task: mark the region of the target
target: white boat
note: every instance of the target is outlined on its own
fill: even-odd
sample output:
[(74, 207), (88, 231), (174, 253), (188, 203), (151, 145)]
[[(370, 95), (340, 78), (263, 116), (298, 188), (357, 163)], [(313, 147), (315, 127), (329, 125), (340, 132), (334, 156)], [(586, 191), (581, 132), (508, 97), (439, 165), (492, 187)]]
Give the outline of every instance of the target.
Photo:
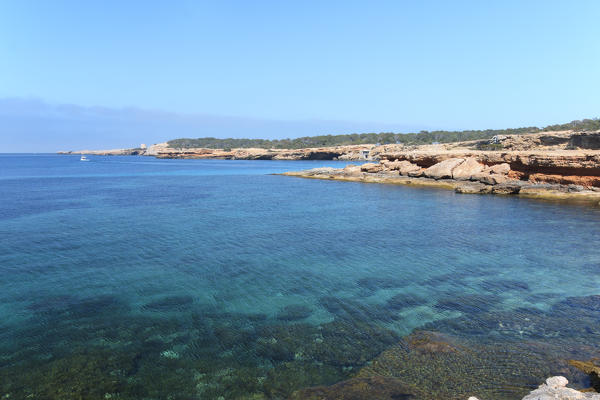
[(82, 155), (80, 159), (80, 161), (89, 161), (89, 159), (85, 157), (87, 156), (83, 155)]

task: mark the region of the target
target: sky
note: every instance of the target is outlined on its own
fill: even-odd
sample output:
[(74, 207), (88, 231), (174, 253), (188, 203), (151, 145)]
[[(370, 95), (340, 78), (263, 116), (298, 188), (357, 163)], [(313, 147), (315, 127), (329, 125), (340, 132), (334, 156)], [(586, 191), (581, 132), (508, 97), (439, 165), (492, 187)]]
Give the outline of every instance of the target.
[(66, 1), (0, 0), (0, 151), (51, 151), (79, 147), (125, 147), (191, 136), (286, 138), (309, 135), (391, 130), (401, 132), (424, 129), (475, 129), (541, 126), (600, 116), (600, 2), (595, 0), (563, 1), (546, 0), (464, 1), (225, 1)]

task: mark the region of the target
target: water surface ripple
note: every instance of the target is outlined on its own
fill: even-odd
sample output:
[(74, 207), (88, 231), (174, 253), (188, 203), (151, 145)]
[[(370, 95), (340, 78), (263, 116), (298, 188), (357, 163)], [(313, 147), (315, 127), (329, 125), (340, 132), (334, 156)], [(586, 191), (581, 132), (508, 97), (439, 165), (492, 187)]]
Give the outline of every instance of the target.
[(600, 249), (600, 209), (507, 197), (458, 195), (450, 191), (292, 178), (270, 174), (322, 166), (344, 166), (341, 162), (162, 160), (140, 157), (92, 157), (86, 164), (74, 156), (0, 154), (0, 398), (79, 399), (217, 399), (312, 398), (316, 392), (304, 388), (359, 378), (392, 390), (409, 391), (414, 398), (464, 398), (469, 394), (485, 393), (490, 398), (514, 398), (540, 383), (549, 373), (560, 373), (583, 385), (585, 379), (563, 363), (568, 357), (591, 358), (600, 337)]

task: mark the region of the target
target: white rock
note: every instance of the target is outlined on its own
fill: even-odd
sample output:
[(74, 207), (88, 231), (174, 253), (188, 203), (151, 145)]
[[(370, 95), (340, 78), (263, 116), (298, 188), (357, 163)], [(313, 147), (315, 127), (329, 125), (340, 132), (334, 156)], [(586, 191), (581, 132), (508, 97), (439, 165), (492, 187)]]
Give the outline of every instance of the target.
[(561, 376), (554, 376), (556, 377), (551, 377), (547, 379), (546, 380), (546, 384), (547, 386), (556, 388), (559, 387), (564, 387), (568, 384), (568, 380), (565, 377)]

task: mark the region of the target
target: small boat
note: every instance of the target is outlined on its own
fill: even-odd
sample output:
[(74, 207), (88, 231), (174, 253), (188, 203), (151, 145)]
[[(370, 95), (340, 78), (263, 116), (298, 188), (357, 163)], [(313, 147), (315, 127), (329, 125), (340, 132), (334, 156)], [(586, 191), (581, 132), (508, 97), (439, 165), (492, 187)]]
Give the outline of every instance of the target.
[(85, 157), (87, 156), (83, 155), (82, 155), (80, 159), (80, 161), (89, 161), (89, 159)]

